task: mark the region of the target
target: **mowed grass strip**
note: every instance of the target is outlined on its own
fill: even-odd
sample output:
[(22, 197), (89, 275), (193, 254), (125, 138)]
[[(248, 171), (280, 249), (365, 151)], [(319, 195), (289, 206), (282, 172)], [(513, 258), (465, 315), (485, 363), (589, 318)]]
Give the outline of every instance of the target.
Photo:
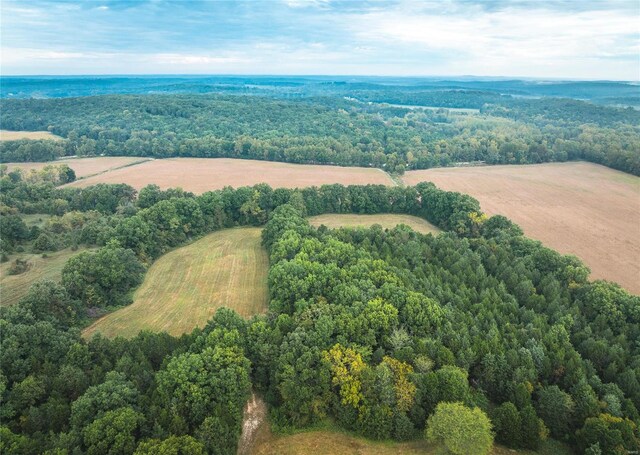
[[(5, 306), (14, 304), (27, 294), (31, 285), (37, 281), (45, 279), (49, 279), (55, 281), (60, 281), (62, 270), (68, 259), (84, 250), (72, 251), (70, 248), (53, 253), (47, 253), (47, 257), (43, 258), (41, 254), (23, 254), (11, 255), (9, 261), (0, 265), (0, 305)], [(8, 272), (16, 258), (24, 259), (28, 261), (30, 265), (29, 269), (25, 272), (17, 275), (9, 275)]]
[(98, 333), (108, 337), (122, 336), (133, 337), (142, 330), (164, 331), (177, 336), (191, 331), (196, 327), (203, 327), (219, 307), (231, 308), (245, 318), (266, 311), (268, 300), (267, 278), (268, 268), (268, 256), (261, 244), (261, 228), (235, 228), (215, 232), (184, 247), (171, 251), (157, 260), (148, 270), (143, 283), (134, 295), (134, 303), (103, 317), (84, 330), (83, 337), (89, 338)]
[(379, 224), (386, 229), (391, 229), (401, 224), (407, 225), (417, 232), (424, 234), (430, 233), (436, 234), (442, 231), (440, 229), (423, 219), (415, 216), (398, 214), (382, 214), (368, 215), (346, 214), (325, 214), (308, 218), (309, 222), (314, 226), (318, 227), (322, 225), (332, 229), (343, 227), (369, 227), (375, 224)]
[(48, 131), (18, 131), (0, 130), (0, 141), (10, 141), (26, 139), (33, 140), (47, 139), (56, 140), (62, 140), (63, 138), (59, 136), (55, 135)]
[[(340, 431), (330, 430), (316, 430), (289, 435), (273, 437), (259, 443), (253, 451), (253, 455), (295, 455), (299, 454), (332, 455), (336, 454), (347, 455), (398, 455), (402, 454), (421, 455), (437, 455), (444, 452), (438, 446), (422, 441), (401, 442), (385, 441), (372, 441)], [(535, 454), (544, 455), (567, 455), (571, 453), (566, 446), (552, 440), (547, 440), (539, 450), (535, 452), (526, 450), (515, 450), (496, 445), (490, 450), (489, 455), (531, 455)]]

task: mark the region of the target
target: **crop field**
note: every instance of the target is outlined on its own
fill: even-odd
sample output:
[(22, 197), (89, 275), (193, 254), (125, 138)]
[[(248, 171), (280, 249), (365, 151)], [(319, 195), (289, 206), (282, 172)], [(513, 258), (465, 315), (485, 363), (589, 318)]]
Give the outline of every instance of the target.
[(521, 226), (527, 236), (542, 241), (545, 245), (565, 254), (573, 254), (581, 258), (592, 270), (592, 278), (606, 279), (618, 283), (633, 293), (640, 294), (640, 193), (640, 178), (591, 163), (573, 162), (518, 166), (507, 166), (444, 168), (407, 172), (403, 178), (405, 184), (414, 185), (422, 181), (431, 181), (441, 188), (470, 194), (479, 200), (483, 211), (489, 214), (503, 214)]
[[(19, 254), (10, 256), (10, 261), (0, 264), (0, 305), (5, 306), (13, 304), (17, 302), (28, 293), (30, 286), (37, 281), (47, 279), (58, 281), (61, 279), (61, 273), (64, 266), (69, 258), (81, 252), (81, 250), (72, 251), (70, 248), (52, 253), (47, 253), (47, 257), (43, 258), (41, 254)], [(8, 272), (16, 258), (25, 259), (30, 263), (29, 269), (21, 274), (15, 275), (9, 275)]]
[(159, 258), (147, 271), (144, 282), (135, 293), (133, 304), (118, 310), (99, 319), (84, 331), (83, 335), (88, 338), (99, 332), (108, 337), (122, 336), (133, 337), (141, 330), (166, 331), (173, 335), (179, 335), (205, 325), (217, 309), (224, 306), (234, 310), (244, 318), (266, 311), (268, 300), (267, 284), (268, 262), (267, 252), (261, 247), (261, 228), (235, 228), (212, 233), (184, 247), (176, 249)]
[(42, 139), (60, 140), (64, 139), (47, 131), (16, 131), (0, 130), (0, 141), (9, 141), (25, 139), (37, 140)]
[(438, 228), (421, 218), (409, 215), (395, 214), (360, 215), (348, 214), (325, 214), (317, 216), (310, 217), (309, 222), (314, 226), (326, 225), (328, 228), (351, 227), (369, 227), (375, 224), (379, 224), (386, 229), (391, 229), (400, 224), (407, 225), (417, 232), (425, 234), (431, 233), (435, 234), (441, 232)]
[(20, 168), (28, 172), (32, 169), (40, 169), (48, 165), (55, 165), (66, 164), (75, 171), (77, 178), (84, 178), (92, 176), (146, 161), (148, 161), (148, 158), (133, 157), (91, 157), (89, 158), (70, 158), (47, 162), (15, 163), (6, 163), (9, 171)]
[(220, 158), (171, 158), (167, 159), (148, 161), (140, 164), (111, 171), (69, 184), (69, 186), (87, 186), (99, 183), (126, 183), (139, 190), (149, 184), (158, 184), (162, 189), (180, 187), (187, 191), (198, 193), (219, 189), (229, 186), (237, 187), (248, 186), (264, 182), (275, 188), (279, 187), (292, 188), (337, 183), (346, 185), (375, 184), (393, 185), (391, 178), (380, 169), (318, 165), (305, 165), (263, 161)]

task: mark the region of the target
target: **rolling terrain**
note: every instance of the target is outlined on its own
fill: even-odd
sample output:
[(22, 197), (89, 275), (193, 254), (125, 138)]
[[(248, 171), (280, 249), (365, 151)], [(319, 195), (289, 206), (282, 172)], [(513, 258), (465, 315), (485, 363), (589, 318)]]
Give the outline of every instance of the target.
[(430, 181), (443, 189), (466, 193), (478, 199), (483, 210), (490, 215), (503, 214), (521, 226), (526, 236), (542, 241), (545, 245), (565, 254), (575, 254), (592, 269), (592, 279), (606, 279), (618, 283), (633, 293), (640, 294), (640, 195), (640, 178), (601, 166), (584, 162), (573, 162), (518, 166), (501, 166), (445, 168), (406, 172), (402, 180), (409, 185), (414, 185), (422, 181)]
[(147, 272), (143, 283), (134, 294), (134, 303), (107, 315), (95, 322), (82, 333), (87, 339), (98, 332), (107, 337), (123, 336), (132, 337), (142, 330), (164, 331), (177, 336), (205, 325), (219, 307), (229, 307), (245, 318), (265, 311), (267, 304), (267, 283), (268, 261), (267, 255), (261, 245), (261, 228), (235, 228), (212, 233), (184, 247), (171, 251), (156, 261)]

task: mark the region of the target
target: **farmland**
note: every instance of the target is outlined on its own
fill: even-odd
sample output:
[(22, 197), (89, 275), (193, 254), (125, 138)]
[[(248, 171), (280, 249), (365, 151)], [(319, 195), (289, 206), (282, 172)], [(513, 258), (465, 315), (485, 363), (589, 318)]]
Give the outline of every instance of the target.
[(22, 169), (28, 172), (32, 169), (41, 169), (48, 165), (55, 165), (66, 164), (75, 171), (77, 178), (84, 178), (128, 166), (148, 160), (148, 158), (130, 157), (93, 157), (91, 158), (70, 158), (47, 162), (13, 163), (7, 163), (8, 172), (18, 168)]
[[(10, 261), (0, 265), (0, 285), (1, 289), (0, 298), (0, 305), (4, 306), (14, 304), (27, 294), (31, 285), (37, 281), (45, 279), (57, 281), (61, 280), (61, 272), (67, 260), (80, 252), (67, 249), (52, 253), (48, 253), (46, 258), (43, 258), (41, 254), (20, 254), (10, 257)], [(13, 262), (16, 258), (27, 260), (30, 265), (27, 271), (16, 275), (9, 275), (8, 272)]]
[(16, 131), (0, 130), (0, 141), (10, 141), (26, 139), (33, 140), (49, 139), (54, 140), (61, 140), (62, 138), (47, 131)]
[(636, 294), (640, 292), (640, 178), (591, 163), (557, 163), (528, 166), (501, 166), (433, 169), (407, 172), (403, 178), (406, 184), (413, 185), (421, 181), (431, 181), (441, 188), (469, 194), (479, 200), (483, 211), (489, 214), (503, 214), (521, 226), (527, 236), (542, 241), (545, 245), (565, 254), (574, 254), (583, 260), (592, 270), (592, 277), (614, 281)]
[(417, 232), (425, 234), (432, 233), (440, 233), (439, 229), (423, 219), (415, 216), (394, 214), (360, 215), (353, 214), (327, 214), (311, 217), (309, 220), (312, 225), (317, 227), (324, 225), (329, 228), (350, 227), (369, 227), (375, 224), (379, 224), (385, 229), (391, 229), (401, 224), (407, 225)]
[(247, 317), (266, 311), (268, 258), (261, 245), (260, 228), (236, 228), (213, 233), (189, 245), (172, 251), (161, 257), (150, 267), (140, 288), (135, 292), (133, 304), (101, 318), (83, 332), (86, 339), (99, 332), (108, 337), (122, 336), (129, 337), (135, 336), (140, 330), (166, 331), (174, 336), (189, 332), (194, 328), (204, 326), (218, 308), (224, 306), (232, 309), (242, 316)]
[(290, 188), (336, 183), (347, 185), (372, 184), (392, 185), (393, 182), (388, 175), (379, 169), (317, 165), (304, 165), (262, 161), (219, 158), (173, 158), (149, 161), (133, 166), (125, 167), (72, 183), (68, 186), (84, 187), (100, 183), (126, 183), (139, 190), (149, 184), (158, 184), (162, 189), (179, 187), (190, 192), (201, 193), (230, 186), (237, 187), (253, 185), (264, 182), (275, 188), (281, 187)]

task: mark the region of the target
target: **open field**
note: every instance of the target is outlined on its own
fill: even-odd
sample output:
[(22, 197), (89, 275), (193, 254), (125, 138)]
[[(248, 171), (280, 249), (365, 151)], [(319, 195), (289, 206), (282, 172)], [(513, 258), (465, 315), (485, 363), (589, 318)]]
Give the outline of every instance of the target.
[(483, 211), (489, 214), (503, 214), (521, 226), (527, 236), (542, 241), (545, 245), (565, 254), (573, 254), (581, 258), (592, 270), (592, 277), (610, 280), (618, 283), (633, 293), (640, 294), (640, 178), (601, 166), (583, 162), (553, 163), (536, 165), (446, 168), (407, 172), (403, 178), (405, 184), (414, 185), (422, 181), (431, 181), (441, 188), (470, 194), (479, 200)]
[(62, 140), (63, 138), (59, 136), (53, 134), (47, 131), (16, 131), (0, 130), (0, 141), (9, 141), (25, 139), (37, 140), (41, 139)]
[(34, 226), (43, 227), (48, 220), (52, 217), (52, 215), (46, 214), (20, 214), (20, 218), (24, 221), (27, 226), (30, 227)]
[(261, 228), (236, 228), (215, 232), (184, 247), (171, 251), (157, 260), (148, 270), (143, 283), (134, 295), (134, 303), (103, 317), (84, 330), (83, 334), (87, 339), (99, 332), (108, 337), (122, 336), (127, 337), (135, 336), (140, 330), (166, 331), (173, 335), (179, 335), (205, 325), (218, 308), (225, 306), (234, 310), (242, 316), (248, 317), (266, 310), (268, 301), (267, 283), (268, 263), (267, 252), (261, 247)]
[[(337, 431), (317, 430), (290, 435), (270, 438), (258, 444), (252, 453), (256, 455), (293, 455), (300, 454), (331, 455), (335, 454), (348, 455), (398, 455), (402, 454), (423, 455), (436, 455), (442, 452), (439, 448), (424, 441), (400, 442), (381, 442), (371, 441), (348, 434)], [(571, 453), (563, 446), (555, 441), (549, 441), (537, 452), (522, 450), (514, 450), (495, 445), (489, 453), (493, 455), (507, 455), (522, 454), (567, 455)]]
[(149, 160), (148, 158), (134, 157), (90, 157), (88, 158), (69, 158), (46, 162), (14, 163), (6, 163), (9, 171), (19, 168), (23, 169), (28, 172), (32, 169), (40, 169), (48, 165), (53, 165), (66, 164), (75, 171), (77, 178), (84, 178), (121, 168)]
[(317, 165), (305, 165), (263, 161), (220, 158), (172, 158), (150, 161), (137, 165), (116, 170), (69, 184), (69, 186), (87, 186), (99, 183), (126, 183), (139, 190), (149, 184), (158, 184), (162, 189), (178, 187), (196, 193), (202, 193), (211, 190), (221, 189), (226, 186), (241, 187), (264, 182), (275, 188), (280, 187), (293, 188), (335, 183), (347, 184), (376, 184), (393, 185), (393, 182), (388, 175), (379, 169)]
[[(10, 261), (5, 263), (0, 264), (0, 305), (4, 306), (16, 303), (27, 294), (31, 285), (37, 281), (47, 279), (58, 281), (61, 279), (61, 273), (64, 266), (69, 258), (83, 251), (81, 248), (73, 252), (70, 248), (52, 253), (47, 253), (47, 258), (42, 258), (42, 254), (18, 254), (10, 256)], [(30, 267), (26, 272), (16, 275), (8, 275), (8, 271), (16, 258), (25, 259), (30, 263)]]
[(323, 224), (329, 228), (350, 227), (369, 227), (376, 223), (387, 229), (391, 229), (400, 224), (404, 224), (416, 231), (424, 234), (431, 233), (435, 234), (442, 231), (422, 218), (408, 215), (393, 214), (359, 215), (355, 214), (326, 214), (317, 216), (310, 217), (309, 222), (314, 226), (318, 227)]

